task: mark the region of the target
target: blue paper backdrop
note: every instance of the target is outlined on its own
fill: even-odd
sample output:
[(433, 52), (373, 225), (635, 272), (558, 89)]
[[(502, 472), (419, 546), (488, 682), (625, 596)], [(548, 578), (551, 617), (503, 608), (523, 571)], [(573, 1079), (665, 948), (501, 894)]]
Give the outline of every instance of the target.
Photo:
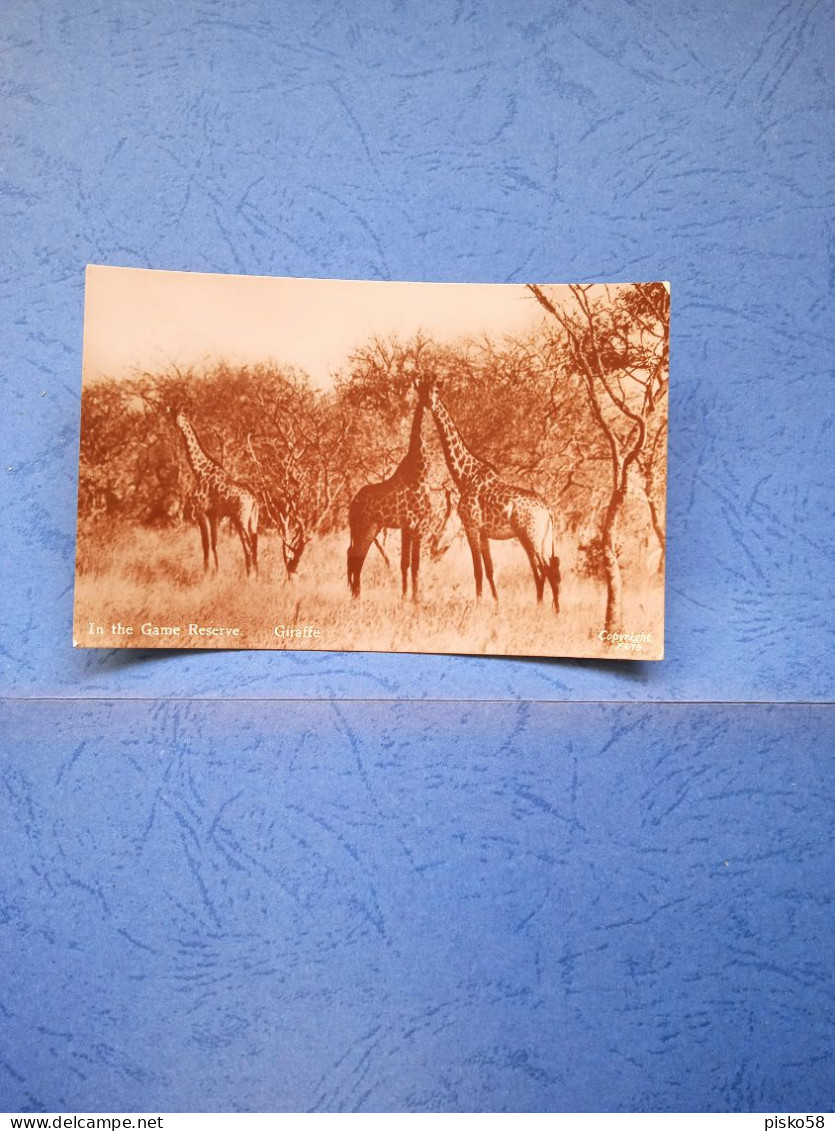
[[(832, 694), (832, 621), (826, 585), (831, 532), (833, 197), (832, 103), (835, 14), (830, 4), (766, 0), (563, 3), (232, 3), (64, 4), (37, 0), (5, 11), (2, 32), (3, 372), (11, 427), (3, 449), (3, 688), (16, 694), (509, 697), (611, 699), (828, 699)], [(147, 267), (270, 274), (477, 281), (671, 279), (673, 289), (667, 661), (645, 667), (369, 656), (183, 656), (146, 663), (70, 650), (70, 637), (84, 265), (89, 261)]]
[(828, 732), (828, 708), (639, 705), (343, 703), (336, 705), (77, 702), (6, 708), (10, 730), (0, 816), (13, 838), (0, 863), (5, 892), (1, 921), (10, 957), (0, 991), (0, 1086), (15, 1110), (539, 1110), (828, 1110), (833, 1093), (831, 960), (832, 762), (819, 756)]
[[(832, 724), (831, 505), (835, 152), (832, 146), (835, 10), (814, 0), (655, 0), (306, 3), (16, 0), (0, 18), (0, 368), (4, 397), (0, 587), (3, 839), (0, 898), (0, 1108), (109, 1109), (816, 1109), (832, 1105), (826, 1029), (832, 1018), (829, 810)], [(669, 278), (673, 287), (667, 654), (659, 665), (361, 655), (73, 653), (70, 643), (84, 265), (89, 261), (160, 268), (316, 276), (495, 281)], [(574, 700), (574, 704), (460, 704), (459, 699)], [(760, 707), (687, 705), (684, 700), (760, 701)], [(224, 697), (229, 703), (162, 703), (170, 697)], [(356, 702), (426, 698), (449, 704)]]

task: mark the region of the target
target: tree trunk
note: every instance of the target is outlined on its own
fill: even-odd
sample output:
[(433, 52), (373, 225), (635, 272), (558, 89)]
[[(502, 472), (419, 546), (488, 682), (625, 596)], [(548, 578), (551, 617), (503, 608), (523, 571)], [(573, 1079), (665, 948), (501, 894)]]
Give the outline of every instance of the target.
[(649, 495), (647, 493), (647, 502), (654, 531), (659, 544), (660, 554), (658, 569), (658, 573), (663, 573), (665, 566), (666, 541), (664, 528), (659, 515), (657, 507)]
[(607, 591), (605, 626), (606, 632), (616, 632), (622, 630), (622, 577), (615, 545), (618, 521), (626, 493), (626, 475), (622, 468), (618, 467), (615, 474), (616, 482), (602, 524), (602, 548)]

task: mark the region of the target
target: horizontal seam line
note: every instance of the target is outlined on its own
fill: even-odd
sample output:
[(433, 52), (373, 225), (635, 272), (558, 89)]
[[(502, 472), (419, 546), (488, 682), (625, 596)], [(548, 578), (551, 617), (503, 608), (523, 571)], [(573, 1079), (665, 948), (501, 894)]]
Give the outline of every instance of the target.
[(195, 696), (182, 697), (168, 696), (102, 696), (77, 697), (67, 696), (0, 696), (0, 704), (15, 704), (55, 702), (82, 705), (86, 703), (166, 703), (179, 704), (202, 703), (222, 706), (247, 703), (304, 704), (348, 704), (355, 703), (403, 705), (518, 705), (531, 704), (563, 707), (591, 705), (634, 707), (672, 706), (688, 707), (713, 706), (742, 707), (833, 707), (835, 703), (829, 700), (666, 700), (581, 699), (497, 698), (404, 698), (380, 696), (360, 697), (284, 697), (248, 696), (225, 697)]

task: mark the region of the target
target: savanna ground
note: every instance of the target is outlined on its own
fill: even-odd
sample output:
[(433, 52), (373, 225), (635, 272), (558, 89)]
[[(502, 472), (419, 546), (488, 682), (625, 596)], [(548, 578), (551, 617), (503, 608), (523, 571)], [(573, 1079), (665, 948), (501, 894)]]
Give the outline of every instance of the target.
[[(362, 574), (362, 597), (355, 601), (349, 594), (346, 576), (347, 532), (333, 532), (309, 544), (296, 577), (287, 582), (277, 534), (268, 530), (259, 538), (259, 577), (246, 577), (240, 544), (223, 523), (218, 541), (219, 572), (204, 574), (198, 532), (185, 524), (161, 531), (128, 524), (98, 529), (79, 530), (74, 632), (75, 644), (82, 647), (281, 648), (648, 659), (661, 658), (663, 635), (663, 578), (632, 579), (625, 575), (623, 632), (652, 634), (640, 651), (617, 649), (596, 639), (604, 623), (606, 592), (603, 582), (581, 576), (564, 556), (559, 615), (555, 614), (548, 591), (543, 606), (537, 606), (532, 575), (523, 550), (517, 542), (492, 543), (499, 603), (495, 606), (485, 581), (485, 598), (476, 603), (470, 549), (458, 538), (439, 563), (425, 556), (421, 564), (419, 603), (400, 598), (399, 532), (389, 532), (385, 547), (390, 569), (372, 546)], [(240, 629), (241, 637), (189, 637), (188, 624)], [(315, 626), (321, 630), (319, 638), (281, 638), (274, 633), (277, 625)], [(144, 624), (181, 627), (180, 637), (144, 635), (140, 628)], [(132, 625), (133, 636), (113, 636), (111, 624)], [(89, 623), (104, 627), (104, 635), (90, 634)]]

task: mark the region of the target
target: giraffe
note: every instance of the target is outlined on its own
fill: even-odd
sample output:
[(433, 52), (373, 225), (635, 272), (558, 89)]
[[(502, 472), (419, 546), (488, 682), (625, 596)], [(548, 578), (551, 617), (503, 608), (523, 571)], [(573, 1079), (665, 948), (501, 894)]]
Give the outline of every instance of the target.
[(182, 516), (185, 522), (194, 522), (200, 532), (204, 564), (204, 571), (208, 571), (209, 563), (210, 543), (214, 558), (215, 569), (218, 568), (216, 545), (211, 543), (211, 534), (208, 513), (209, 506), (208, 493), (205, 488), (197, 487), (187, 496), (182, 509)]
[(428, 487), (428, 467), (424, 452), (421, 431), (426, 402), (419, 402), (414, 413), (407, 453), (392, 475), (386, 481), (366, 485), (357, 492), (349, 506), (350, 543), (347, 555), (348, 582), (353, 597), (359, 597), (361, 572), (368, 551), (382, 529), (401, 529), (401, 569), (403, 598), (408, 595), (408, 578), (411, 570), (412, 599), (418, 599), (418, 580), (422, 537), (432, 531), (434, 514)]
[(476, 458), (466, 446), (433, 381), (425, 377), (418, 385), (420, 401), (428, 404), (434, 419), (449, 472), (460, 492), (458, 511), (471, 550), (477, 599), (481, 598), (484, 571), (494, 599), (498, 600), (493, 574), (490, 540), (517, 539), (525, 550), (533, 573), (538, 603), (542, 603), (546, 579), (552, 591), (555, 611), (559, 611), (560, 562), (555, 553), (553, 516), (544, 500), (534, 491), (506, 484), (489, 464)]
[(219, 568), (216, 545), (219, 519), (229, 516), (242, 543), (247, 576), (253, 568), (257, 576), (258, 566), (257, 554), (259, 506), (255, 495), (244, 485), (234, 481), (221, 466), (206, 455), (185, 413), (178, 411), (175, 416), (175, 421), (183, 437), (189, 462), (197, 484), (185, 504), (184, 515), (195, 520), (200, 531), (205, 572), (209, 569), (209, 549), (213, 556), (215, 569)]

